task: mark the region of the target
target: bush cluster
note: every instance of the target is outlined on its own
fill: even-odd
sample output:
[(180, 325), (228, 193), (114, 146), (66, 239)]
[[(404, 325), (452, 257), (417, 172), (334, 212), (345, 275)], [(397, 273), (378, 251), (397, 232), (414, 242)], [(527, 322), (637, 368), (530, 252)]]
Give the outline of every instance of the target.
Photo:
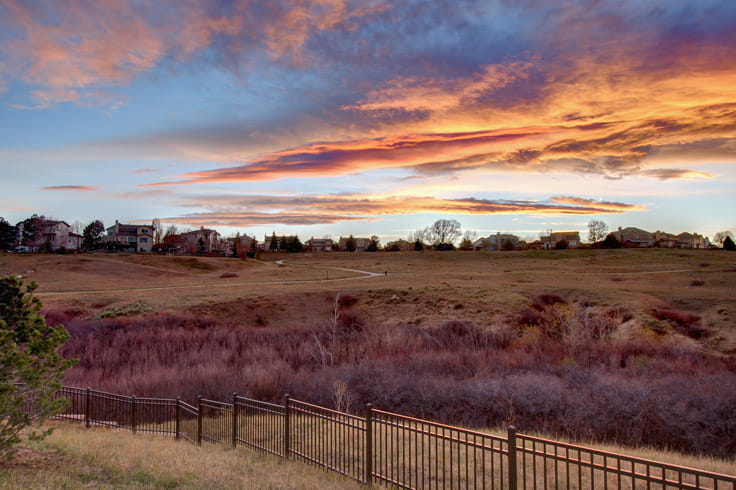
[[(486, 326), (459, 319), (431, 329), (409, 324), (394, 328), (363, 321), (357, 311), (357, 296), (337, 296), (332, 317), (313, 326), (251, 326), (189, 314), (162, 314), (128, 318), (82, 319), (74, 313), (49, 312), (48, 322), (66, 324), (71, 336), (62, 353), (81, 360), (68, 373), (65, 383), (142, 396), (180, 396), (192, 402), (198, 394), (226, 400), (233, 391), (267, 401), (280, 401), (285, 393), (319, 404), (359, 410), (369, 401), (377, 408), (470, 427), (499, 426), (512, 421), (524, 431), (626, 444), (638, 444), (723, 456), (736, 452), (736, 363), (730, 358), (710, 356), (677, 334), (663, 335), (644, 329), (637, 335), (617, 335), (622, 325), (630, 325), (633, 315), (624, 309), (598, 307), (586, 301), (570, 302), (550, 294), (532, 298), (527, 308), (512, 319), (492, 318)], [(678, 322), (680, 316), (660, 313), (665, 322)], [(681, 315), (688, 324), (693, 318)]]

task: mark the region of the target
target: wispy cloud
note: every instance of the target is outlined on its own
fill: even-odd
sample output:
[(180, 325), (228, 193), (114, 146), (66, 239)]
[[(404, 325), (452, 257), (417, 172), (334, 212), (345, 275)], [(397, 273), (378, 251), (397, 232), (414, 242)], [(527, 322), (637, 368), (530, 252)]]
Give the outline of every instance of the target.
[(88, 192), (97, 191), (99, 188), (99, 186), (77, 185), (61, 185), (59, 186), (46, 186), (41, 188), (42, 190), (47, 191), (65, 191)]

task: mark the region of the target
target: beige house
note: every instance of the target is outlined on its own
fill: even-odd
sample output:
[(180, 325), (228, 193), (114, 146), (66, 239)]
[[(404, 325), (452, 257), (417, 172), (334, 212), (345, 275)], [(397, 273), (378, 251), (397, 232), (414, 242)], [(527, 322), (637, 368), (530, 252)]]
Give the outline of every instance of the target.
[(30, 250), (35, 252), (44, 251), (77, 250), (81, 247), (81, 236), (72, 233), (70, 225), (64, 221), (49, 220), (42, 217), (35, 221), (36, 231), (32, 241), (29, 245)]
[(75, 233), (70, 232), (67, 241), (66, 250), (81, 250), (83, 236)]
[(143, 253), (152, 251), (155, 230), (153, 225), (123, 224), (116, 220), (114, 225), (107, 229), (107, 241), (120, 244), (123, 248), (132, 252)]
[(220, 252), (222, 248), (220, 245), (219, 234), (217, 231), (210, 229), (206, 229), (202, 226), (200, 229), (180, 234), (184, 253), (195, 254), (200, 252), (209, 253), (216, 253)]
[(258, 246), (257, 241), (254, 237), (250, 237), (246, 235), (226, 239), (226, 241), (228, 250), (225, 250), (225, 255), (229, 256), (236, 255), (241, 258), (244, 258), (250, 256), (254, 256)]
[[(356, 252), (362, 252), (366, 251), (369, 246), (371, 242), (370, 238), (357, 237), (353, 237)], [(340, 237), (338, 244), (339, 250), (346, 251), (347, 242), (351, 237)]]
[(578, 248), (580, 244), (580, 239), (579, 232), (575, 231), (567, 231), (565, 232), (552, 232), (546, 236), (540, 236), (540, 240), (544, 249), (552, 249), (556, 248), (558, 243), (564, 241), (567, 243), (567, 248)]
[(616, 237), (621, 245), (628, 248), (650, 248), (654, 246), (655, 240), (654, 234), (634, 227), (623, 228), (619, 227), (616, 233)]
[(385, 250), (390, 251), (413, 251), (415, 246), (415, 242), (410, 242), (403, 239), (399, 239), (399, 240), (388, 242), (385, 247)]
[(313, 237), (305, 242), (305, 246), (309, 251), (316, 252), (326, 252), (333, 251), (335, 248), (334, 241), (330, 238), (315, 238)]
[(679, 234), (676, 236), (677, 244), (677, 248), (699, 248), (697, 249), (707, 248), (710, 246), (710, 242), (708, 238), (703, 236), (696, 233), (689, 233), (685, 232)]
[(676, 236), (668, 233), (662, 232), (658, 230), (653, 234), (654, 240), (654, 246), (662, 248), (678, 248), (677, 238)]
[(494, 235), (490, 235), (487, 237), (478, 239), (473, 242), (473, 251), (496, 251), (503, 250), (505, 245), (508, 243), (511, 245), (511, 249), (517, 249), (520, 245), (520, 241), (518, 236), (511, 234), (502, 234), (499, 232)]

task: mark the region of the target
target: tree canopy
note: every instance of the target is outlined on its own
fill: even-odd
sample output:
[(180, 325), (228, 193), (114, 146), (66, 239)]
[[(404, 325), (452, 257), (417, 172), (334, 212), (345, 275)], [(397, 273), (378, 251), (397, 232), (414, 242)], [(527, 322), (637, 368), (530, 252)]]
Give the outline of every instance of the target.
[(439, 219), (433, 224), (425, 229), (423, 234), (426, 240), (430, 243), (437, 249), (447, 250), (448, 249), (454, 249), (454, 243), (461, 233), (461, 226), (459, 221), (452, 219)]
[(606, 237), (608, 230), (608, 226), (604, 221), (594, 219), (588, 222), (588, 241), (593, 244), (602, 240)]
[(105, 234), (105, 228), (103, 223), (99, 220), (95, 220), (87, 225), (84, 229), (82, 235), (82, 247), (86, 250), (94, 250), (102, 247)]

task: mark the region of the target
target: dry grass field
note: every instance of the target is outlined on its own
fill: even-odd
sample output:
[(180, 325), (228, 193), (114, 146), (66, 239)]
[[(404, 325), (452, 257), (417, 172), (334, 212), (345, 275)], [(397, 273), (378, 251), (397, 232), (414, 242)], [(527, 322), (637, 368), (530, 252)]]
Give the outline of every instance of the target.
[[(91, 316), (135, 303), (146, 312), (189, 311), (232, 319), (247, 325), (259, 319), (276, 323), (312, 323), (328, 317), (334, 295), (347, 292), (359, 298), (358, 310), (372, 321), (435, 326), (449, 319), (468, 319), (482, 325), (492, 325), (498, 315), (512, 315), (523, 309), (536, 294), (557, 294), (568, 300), (586, 299), (598, 305), (621, 306), (638, 315), (657, 310), (671, 310), (701, 317), (701, 322), (719, 333), (708, 340), (708, 346), (729, 354), (736, 350), (736, 336), (733, 328), (736, 311), (736, 256), (719, 250), (585, 250), (478, 253), (474, 252), (265, 254), (259, 260), (112, 254), (78, 255), (28, 255), (8, 254), (0, 256), (0, 274), (19, 274), (39, 284), (38, 292), (47, 309), (63, 309)], [(361, 270), (382, 274), (373, 278), (341, 269)], [(274, 263), (283, 258), (285, 266)]]
[(198, 394), (225, 400), (233, 391), (267, 401), (277, 401), (287, 392), (304, 400), (358, 412), (367, 401), (382, 409), (468, 427), (499, 427), (511, 421), (527, 432), (534, 431), (558, 437), (670, 449), (733, 458), (736, 446), (736, 255), (720, 250), (651, 250), (581, 250), (480, 253), (473, 252), (265, 254), (257, 260), (146, 255), (0, 255), (0, 274), (15, 274), (37, 282), (48, 322), (65, 324), (72, 334), (63, 354), (81, 360), (67, 375), (67, 384), (143, 396), (180, 396), (192, 402)]
[(362, 487), (357, 482), (299, 463), (241, 448), (235, 449), (206, 444), (202, 447), (163, 436), (137, 435), (128, 432), (108, 429), (90, 429), (54, 422), (54, 433), (44, 441), (32, 443), (21, 449), (17, 459), (8, 463), (0, 463), (0, 489), (65, 489), (94, 488), (98, 489), (119, 488), (154, 489), (178, 488), (185, 489), (232, 489), (237, 488), (260, 489), (356, 489)]

